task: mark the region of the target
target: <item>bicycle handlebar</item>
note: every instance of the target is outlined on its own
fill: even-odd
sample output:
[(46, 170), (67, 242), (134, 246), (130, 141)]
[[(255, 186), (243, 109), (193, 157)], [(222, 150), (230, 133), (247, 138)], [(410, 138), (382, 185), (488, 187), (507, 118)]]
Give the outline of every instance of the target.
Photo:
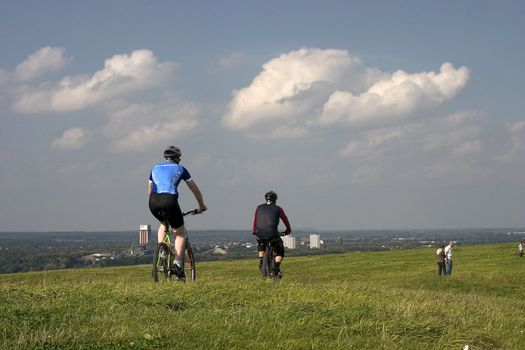
[(184, 216), (188, 215), (192, 214), (190, 215), (195, 215), (203, 213), (206, 210), (204, 210), (200, 212), (199, 211), (198, 209), (195, 209), (191, 210), (182, 214)]

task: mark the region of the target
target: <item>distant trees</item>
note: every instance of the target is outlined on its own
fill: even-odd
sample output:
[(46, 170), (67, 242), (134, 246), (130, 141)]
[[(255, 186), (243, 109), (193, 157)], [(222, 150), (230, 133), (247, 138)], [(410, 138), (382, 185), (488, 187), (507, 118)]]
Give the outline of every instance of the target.
[(79, 254), (69, 254), (65, 253), (61, 254), (52, 254), (40, 253), (26, 249), (23, 252), (14, 250), (3, 252), (0, 256), (0, 273), (11, 273), (60, 269), (64, 269), (85, 266)]
[[(149, 264), (152, 260), (152, 255), (131, 256), (127, 253), (132, 249), (137, 252), (137, 232), (124, 232), (28, 233), (0, 233), (0, 273), (10, 273), (73, 268)], [(501, 242), (515, 242), (522, 239), (524, 229), (477, 229), (473, 230), (413, 231), (379, 231), (347, 234), (341, 233), (327, 235), (322, 248), (313, 250), (306, 246), (298, 245), (296, 249), (286, 251), (287, 256), (330, 254), (352, 251), (372, 251), (421, 247), (423, 242), (435, 242), (453, 239), (466, 245)], [(192, 235), (192, 244), (197, 261), (222, 260), (253, 258), (257, 255), (255, 246), (248, 248), (245, 244), (247, 235), (250, 240), (252, 236), (242, 231), (233, 232), (203, 231)], [(112, 257), (93, 261), (84, 261), (81, 257), (94, 253), (112, 253)], [(213, 248), (222, 245), (229, 253), (224, 255), (214, 254)]]
[(110, 233), (106, 235), (98, 233), (87, 238), (83, 237), (81, 233), (60, 233), (51, 235), (44, 233), (30, 233), (26, 234), (12, 234), (6, 239), (7, 234), (0, 234), (0, 273), (10, 273), (75, 268), (90, 266), (83, 261), (82, 256), (101, 251), (126, 251), (131, 244), (131, 239), (119, 240), (114, 238), (122, 236), (122, 234)]

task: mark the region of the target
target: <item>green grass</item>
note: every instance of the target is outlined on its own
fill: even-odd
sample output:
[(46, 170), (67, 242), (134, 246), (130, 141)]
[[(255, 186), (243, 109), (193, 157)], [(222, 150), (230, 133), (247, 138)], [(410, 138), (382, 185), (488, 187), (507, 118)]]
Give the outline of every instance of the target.
[(150, 266), (68, 270), (0, 275), (0, 349), (153, 349), (157, 348), (194, 349), (461, 349), (468, 344), (471, 349), (525, 349), (525, 259), (514, 256), (512, 244), (457, 247), (454, 253), (454, 271), (451, 277), (438, 277), (434, 249), (427, 249), (286, 258), (283, 266), (284, 278), (281, 282), (265, 281), (258, 276), (257, 259), (198, 263), (198, 278), (196, 284), (171, 282), (155, 284), (150, 281)]

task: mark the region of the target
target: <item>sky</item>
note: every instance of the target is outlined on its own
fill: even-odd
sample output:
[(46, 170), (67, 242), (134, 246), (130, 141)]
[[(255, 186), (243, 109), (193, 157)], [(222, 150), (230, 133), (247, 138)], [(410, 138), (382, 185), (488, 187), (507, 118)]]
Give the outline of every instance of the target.
[[(208, 212), (186, 220), (189, 229), (251, 229), (255, 207), (264, 201), (264, 193), (274, 189), (294, 229), (337, 230), (525, 227), (525, 105), (523, 85), (525, 78), (525, 3), (521, 1), (238, 1), (84, 1), (0, 1), (0, 231), (80, 231), (135, 230), (142, 224), (158, 225), (148, 209), (147, 183), (151, 167), (162, 160), (162, 152), (168, 144), (182, 148), (182, 162), (203, 193)], [(179, 185), (182, 209), (192, 209), (198, 205), (185, 184)]]

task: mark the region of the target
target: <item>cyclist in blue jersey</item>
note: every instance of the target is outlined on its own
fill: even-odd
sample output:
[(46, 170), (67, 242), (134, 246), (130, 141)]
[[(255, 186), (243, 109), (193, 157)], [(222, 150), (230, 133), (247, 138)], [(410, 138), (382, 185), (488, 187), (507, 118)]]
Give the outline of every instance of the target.
[(284, 257), (284, 245), (278, 230), (279, 220), (282, 220), (286, 228), (285, 234), (290, 234), (292, 230), (287, 217), (283, 209), (276, 205), (277, 195), (274, 191), (270, 191), (265, 194), (266, 203), (260, 205), (256, 208), (252, 233), (257, 237), (259, 261), (259, 269), (262, 268), (263, 259), (265, 248), (265, 243), (268, 243), (272, 246), (275, 253), (274, 269), (271, 273), (275, 276), (280, 278), (282, 274), (280, 270), (280, 265)]
[(150, 172), (148, 187), (149, 199), (149, 207), (152, 214), (158, 219), (160, 223), (158, 231), (158, 242), (162, 242), (164, 238), (166, 229), (166, 222), (170, 225), (175, 238), (175, 272), (178, 277), (184, 277), (183, 256), (185, 240), (185, 232), (183, 216), (178, 201), (179, 194), (177, 188), (180, 183), (183, 179), (197, 200), (199, 207), (196, 212), (200, 213), (207, 209), (204, 203), (203, 197), (197, 184), (192, 180), (189, 172), (183, 165), (179, 164), (182, 154), (180, 148), (172, 146), (168, 146), (164, 152), (164, 157), (165, 161), (153, 166)]

